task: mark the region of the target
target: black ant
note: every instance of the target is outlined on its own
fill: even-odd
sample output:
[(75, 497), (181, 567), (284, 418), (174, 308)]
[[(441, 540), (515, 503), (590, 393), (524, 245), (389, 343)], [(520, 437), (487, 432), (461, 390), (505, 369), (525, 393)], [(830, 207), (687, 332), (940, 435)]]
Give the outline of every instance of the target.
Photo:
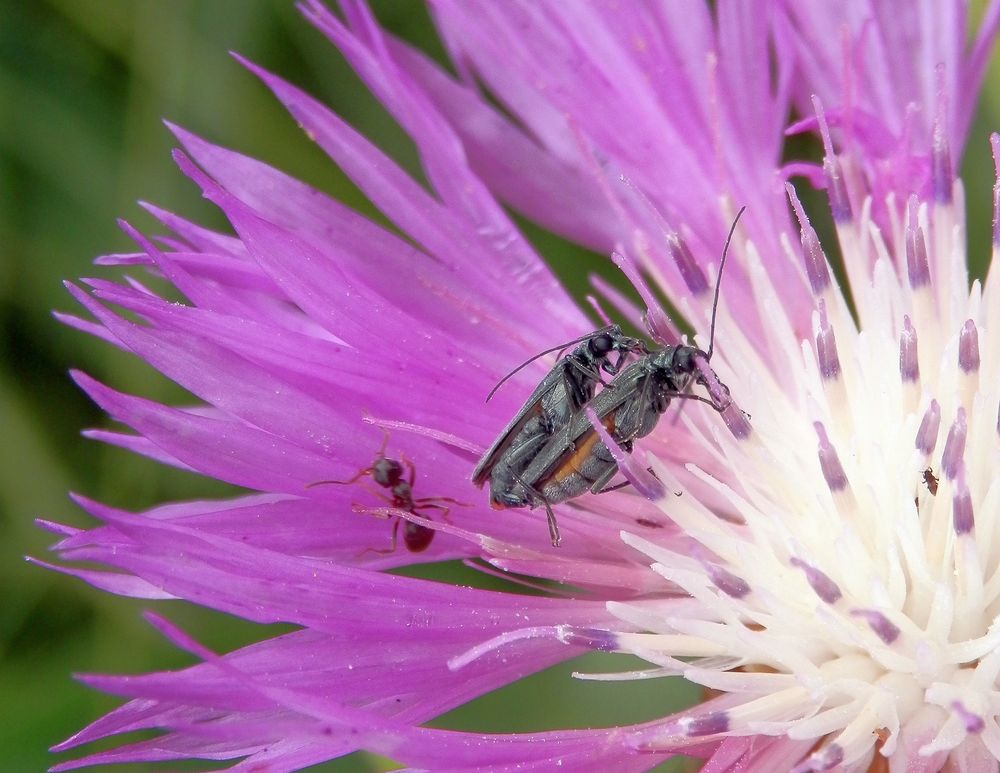
[[(385, 452), (389, 439), (389, 433), (385, 432), (384, 440), (372, 465), (360, 470), (348, 480), (325, 480), (312, 483), (308, 487), (326, 484), (351, 484), (366, 476), (371, 478), (377, 485), (390, 490), (391, 497), (369, 488), (370, 492), (389, 503), (391, 507), (416, 514), (421, 510), (432, 508), (443, 511), (440, 516), (446, 521), (450, 510), (444, 503), (466, 505), (451, 497), (435, 497), (413, 498), (413, 488), (416, 472), (414, 464), (403, 455), (401, 461), (386, 457)], [(425, 551), (432, 542), (435, 531), (425, 526), (397, 517), (393, 525), (391, 543), (389, 550), (374, 550), (379, 553), (393, 553), (396, 548), (400, 521), (404, 522), (403, 541), (408, 550), (415, 553)], [(409, 471), (408, 479), (404, 479), (404, 470)]]

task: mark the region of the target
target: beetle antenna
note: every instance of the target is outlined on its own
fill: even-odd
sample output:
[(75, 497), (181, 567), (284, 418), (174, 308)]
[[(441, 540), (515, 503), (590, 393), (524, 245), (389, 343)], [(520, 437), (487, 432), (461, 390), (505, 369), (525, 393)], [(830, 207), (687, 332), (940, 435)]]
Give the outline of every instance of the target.
[(731, 241), (738, 223), (747, 206), (743, 206), (736, 215), (729, 232), (723, 251), (717, 278), (712, 311), (709, 348), (707, 354), (707, 360), (711, 359), (714, 347), (714, 340), (717, 310), (720, 295), (721, 279)]
[(521, 370), (539, 358), (547, 354), (554, 352), (560, 352), (565, 349), (574, 344), (580, 343), (602, 333), (610, 332), (616, 325), (609, 325), (580, 337), (545, 350), (536, 354), (505, 375), (493, 388), (487, 396), (486, 402), (489, 402), (502, 385)]

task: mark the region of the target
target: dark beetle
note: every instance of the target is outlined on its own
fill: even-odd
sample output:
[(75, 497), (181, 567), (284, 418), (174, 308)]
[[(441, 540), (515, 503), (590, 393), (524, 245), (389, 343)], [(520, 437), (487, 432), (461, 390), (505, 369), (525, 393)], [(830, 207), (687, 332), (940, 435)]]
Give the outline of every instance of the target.
[[(602, 372), (615, 376), (630, 353), (647, 353), (646, 345), (640, 340), (624, 335), (618, 325), (611, 325), (570, 343), (580, 343), (575, 349), (556, 363), (502, 433), (484, 455), (473, 472), (472, 481), (481, 488), (489, 478), (492, 505), (497, 508), (509, 507), (504, 498), (518, 478), (557, 430), (565, 426), (593, 396), (599, 383), (603, 383)], [(489, 399), (500, 385), (535, 358), (531, 359), (507, 375), (490, 394)], [(553, 530), (553, 540), (558, 542), (558, 532)]]

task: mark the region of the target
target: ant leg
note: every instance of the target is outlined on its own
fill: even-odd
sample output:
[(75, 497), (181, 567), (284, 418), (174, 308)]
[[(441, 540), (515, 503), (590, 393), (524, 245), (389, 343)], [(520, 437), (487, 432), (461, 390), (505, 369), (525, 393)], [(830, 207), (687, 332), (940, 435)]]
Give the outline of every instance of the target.
[(465, 507), (472, 507), (473, 505), (455, 499), (450, 497), (426, 497), (424, 498), (419, 498), (414, 500), (414, 503), (419, 505), (424, 504), (430, 504), (436, 502), (447, 502), (447, 503)]
[(361, 484), (362, 486), (367, 492), (394, 507), (398, 506), (397, 501), (392, 497), (368, 485)]
[(440, 515), (443, 520), (451, 525), (452, 522), (449, 516), (450, 508), (444, 505), (431, 502), (426, 502), (421, 504), (417, 504), (412, 508), (411, 512), (417, 513), (417, 511), (422, 509), (433, 508), (441, 511)]
[(401, 460), (408, 470), (409, 472), (409, 484), (412, 489), (415, 482), (415, 478), (416, 472), (414, 463), (408, 458), (404, 454), (400, 454)]
[(398, 532), (399, 524), (401, 519), (397, 517), (394, 522), (391, 534), (391, 543), (389, 549), (378, 549), (370, 547), (366, 548), (359, 556), (360, 557), (370, 552), (380, 555), (388, 555), (395, 552), (397, 545)]
[(368, 467), (360, 470), (352, 477), (346, 480), (339, 480), (331, 479), (315, 481), (306, 485), (305, 488), (311, 488), (322, 485), (335, 484), (340, 485), (351, 484), (363, 477), (371, 475), (373, 471), (373, 467)]
[(379, 449), (378, 453), (377, 458), (386, 458), (385, 453), (390, 437), (390, 433), (386, 428), (381, 428), (384, 434), (383, 441)]
[(391, 534), (391, 542), (390, 547), (387, 552), (391, 553), (395, 552), (397, 545), (398, 532), (401, 519), (397, 517), (394, 522)]
[[(352, 484), (363, 477), (372, 475), (374, 471), (374, 467), (370, 466), (360, 470), (352, 477), (346, 480), (336, 480), (332, 479), (316, 481), (306, 485), (306, 488), (312, 488), (321, 485), (335, 484), (340, 485)], [(390, 435), (388, 430), (383, 429), (384, 437), (381, 445), (377, 454), (376, 459), (384, 459), (386, 450)]]

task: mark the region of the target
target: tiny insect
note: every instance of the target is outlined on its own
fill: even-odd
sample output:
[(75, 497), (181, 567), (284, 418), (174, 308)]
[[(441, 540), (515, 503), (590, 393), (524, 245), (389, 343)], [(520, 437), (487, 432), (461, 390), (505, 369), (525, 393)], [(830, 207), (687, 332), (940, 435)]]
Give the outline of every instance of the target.
[[(364, 477), (369, 477), (378, 485), (389, 490), (390, 496), (369, 488), (370, 492), (389, 503), (391, 507), (419, 515), (421, 510), (436, 509), (441, 511), (441, 517), (446, 519), (451, 509), (442, 503), (465, 504), (448, 497), (435, 497), (413, 498), (413, 487), (416, 473), (415, 465), (403, 455), (401, 462), (384, 455), (390, 435), (386, 431), (384, 440), (372, 464), (360, 470), (348, 480), (326, 480), (310, 483), (309, 487), (327, 484), (345, 485), (354, 483)], [(415, 553), (425, 551), (432, 542), (435, 532), (431, 528), (397, 517), (394, 521), (390, 549), (374, 551), (380, 553), (393, 553), (396, 548), (400, 523), (403, 522), (403, 541), (408, 550)], [(404, 478), (404, 471), (408, 472), (408, 478)]]
[(935, 476), (931, 467), (927, 467), (922, 474), (922, 478), (930, 493), (936, 496), (938, 490), (939, 478)]
[(627, 357), (632, 353), (645, 354), (648, 350), (642, 341), (623, 334), (619, 326), (610, 325), (581, 338), (539, 353), (508, 374), (493, 388), (487, 400), (513, 375), (542, 355), (579, 343), (567, 356), (560, 358), (497, 439), (481, 458), (472, 475), (472, 481), (480, 488), (489, 479), (493, 507), (499, 509), (509, 506), (503, 496), (515, 484), (518, 477), (557, 430), (565, 425), (593, 396), (599, 383), (603, 383), (602, 372), (614, 376), (619, 373)]
[[(713, 305), (708, 352), (689, 345), (668, 346), (643, 356), (620, 372), (608, 387), (587, 403), (615, 442), (627, 452), (631, 452), (634, 441), (651, 433), (673, 399), (691, 399), (709, 404), (720, 413), (730, 405), (728, 388), (720, 382), (709, 366), (714, 349), (715, 327), (720, 285), (717, 280)], [(572, 499), (587, 492), (602, 493), (618, 471), (618, 464), (583, 410), (579, 410), (537, 451), (523, 470), (514, 470), (514, 484), (492, 493), (493, 501), (503, 507), (545, 507), (553, 546), (559, 545), (559, 531), (551, 505)], [(737, 215), (727, 238), (719, 269), (720, 281), (733, 233), (745, 207)], [(709, 388), (710, 399), (689, 392), (694, 383)], [(710, 383), (717, 387), (713, 396)]]

